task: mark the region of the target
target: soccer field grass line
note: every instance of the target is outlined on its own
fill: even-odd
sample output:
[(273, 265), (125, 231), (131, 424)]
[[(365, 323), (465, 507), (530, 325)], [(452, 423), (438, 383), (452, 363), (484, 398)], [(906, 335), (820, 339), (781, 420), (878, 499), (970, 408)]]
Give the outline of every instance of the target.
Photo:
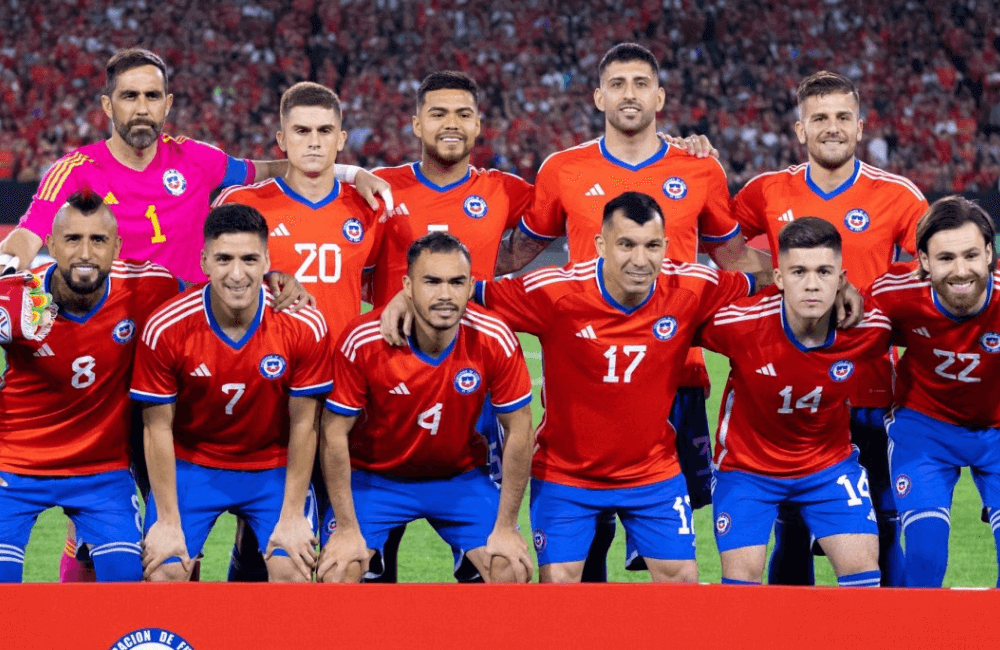
[[(992, 587), (996, 584), (997, 564), (991, 528), (979, 520), (981, 502), (968, 472), (964, 470), (955, 492), (952, 510), (952, 528), (949, 565), (944, 586), (969, 588)], [(399, 574), (401, 582), (453, 582), (451, 550), (424, 520), (409, 525), (400, 547)], [(58, 578), (58, 564), (66, 533), (65, 517), (54, 510), (48, 510), (39, 518), (26, 553), (25, 582), (55, 582)], [(206, 544), (202, 564), (202, 579), (206, 581), (225, 580), (235, 529), (235, 518), (227, 514), (220, 518)], [(721, 577), (721, 566), (713, 535), (711, 508), (704, 508), (695, 512), (695, 527), (697, 534), (697, 558), (701, 582), (718, 583)], [(714, 436), (721, 396), (728, 371), (728, 360), (718, 355), (706, 352), (706, 364), (714, 387), (708, 401), (709, 423)], [(617, 582), (645, 582), (649, 580), (648, 572), (629, 572), (624, 569), (624, 533), (620, 524), (609, 557), (608, 570), (609, 580)], [(535, 425), (540, 421), (541, 353), (537, 338), (519, 334), (534, 385), (532, 405)], [(816, 558), (817, 585), (836, 585), (836, 579), (826, 558)], [(522, 535), (531, 544), (527, 497), (522, 505), (519, 519)]]

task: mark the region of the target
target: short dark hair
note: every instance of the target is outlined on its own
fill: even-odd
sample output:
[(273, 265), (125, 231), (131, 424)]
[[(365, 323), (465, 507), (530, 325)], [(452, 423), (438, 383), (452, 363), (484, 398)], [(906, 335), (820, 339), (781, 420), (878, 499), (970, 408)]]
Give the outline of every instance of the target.
[[(941, 231), (957, 229), (968, 223), (974, 223), (982, 234), (986, 245), (992, 249), (995, 245), (996, 230), (993, 221), (983, 208), (974, 202), (957, 195), (951, 195), (939, 199), (929, 206), (929, 210), (919, 219), (916, 231), (916, 247), (918, 251), (928, 255), (929, 241), (933, 235)], [(996, 252), (994, 249), (989, 267), (991, 273), (995, 271), (997, 266)], [(921, 265), (919, 272), (920, 277), (925, 278), (927, 274)]]
[(474, 101), (478, 106), (479, 96), (479, 90), (477, 82), (465, 72), (450, 70), (432, 72), (423, 79), (417, 92), (416, 101), (416, 108), (418, 113), (425, 102), (426, 93), (433, 91), (447, 89), (461, 90), (468, 92), (472, 95)]
[(797, 104), (800, 108), (807, 98), (815, 96), (822, 96), (833, 93), (850, 93), (860, 106), (860, 99), (858, 90), (855, 84), (846, 76), (828, 71), (819, 71), (807, 77), (800, 82), (797, 91)]
[(658, 216), (662, 225), (665, 221), (662, 210), (654, 198), (644, 193), (629, 191), (618, 196), (606, 203), (603, 213), (602, 226), (608, 224), (617, 212), (621, 212), (624, 218), (631, 220), (639, 225), (643, 225)]
[(409, 274), (416, 261), (425, 250), (431, 253), (448, 253), (458, 251), (464, 256), (471, 266), (471, 255), (468, 248), (457, 238), (449, 233), (441, 231), (435, 231), (422, 236), (411, 244), (407, 252), (407, 269)]
[(598, 72), (599, 78), (602, 77), (606, 69), (611, 63), (620, 62), (642, 61), (646, 63), (651, 67), (654, 74), (654, 78), (658, 78), (658, 63), (656, 58), (650, 50), (636, 43), (621, 43), (611, 48), (604, 56), (599, 63)]
[(223, 234), (242, 233), (257, 234), (266, 245), (268, 238), (268, 228), (266, 220), (256, 208), (236, 203), (230, 203), (215, 207), (207, 215), (203, 229), (204, 239), (206, 243), (213, 241)]
[(778, 237), (778, 252), (783, 253), (791, 249), (800, 248), (810, 249), (815, 248), (829, 248), (839, 255), (842, 250), (842, 238), (836, 227), (827, 221), (812, 216), (798, 218), (784, 226), (780, 231)]
[(104, 202), (101, 196), (90, 188), (83, 188), (71, 194), (66, 200), (66, 204), (86, 216), (94, 214), (100, 210), (104, 206)]
[(299, 82), (287, 89), (283, 94), (280, 101), (280, 117), (282, 121), (286, 119), (291, 109), (298, 106), (316, 106), (333, 110), (338, 120), (341, 120), (342, 116), (340, 100), (334, 91), (320, 84), (311, 82)]
[(167, 92), (168, 80), (168, 75), (165, 63), (159, 56), (148, 50), (140, 48), (129, 48), (115, 53), (108, 61), (106, 65), (106, 83), (103, 95), (112, 96), (116, 86), (118, 76), (127, 71), (139, 67), (150, 65), (157, 67), (162, 73), (165, 93)]

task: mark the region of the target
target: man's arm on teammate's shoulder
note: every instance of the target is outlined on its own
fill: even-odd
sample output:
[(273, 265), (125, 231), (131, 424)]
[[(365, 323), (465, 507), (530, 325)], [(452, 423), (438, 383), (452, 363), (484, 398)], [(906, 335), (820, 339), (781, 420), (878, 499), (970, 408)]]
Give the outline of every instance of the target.
[[(321, 426), (320, 459), (324, 479), (336, 524), (335, 528), (322, 550), (317, 571), (317, 579), (321, 582), (358, 582), (368, 569), (370, 553), (358, 525), (351, 487), (351, 469), (348, 436), (358, 416), (346, 416), (324, 409)], [(352, 569), (354, 562), (359, 564)]]
[(23, 227), (15, 227), (0, 244), (0, 275), (28, 269), (43, 245), (43, 239), (33, 232)]
[(835, 305), (838, 329), (848, 329), (855, 326), (860, 323), (864, 316), (864, 298), (855, 286), (850, 281), (845, 280), (843, 285), (837, 293), (835, 301)]
[(290, 423), (286, 477), (283, 502), (278, 522), (267, 544), (265, 559), (270, 559), (276, 549), (284, 549), (296, 568), (307, 581), (311, 581), (313, 571), (316, 567), (316, 546), (318, 542), (313, 533), (311, 522), (304, 515), (305, 502), (314, 466), (317, 444), (316, 418), (320, 402), (316, 397), (304, 396), (291, 396), (289, 400)]
[(719, 151), (713, 146), (708, 138), (703, 134), (693, 134), (686, 137), (675, 136), (658, 132), (658, 136), (672, 146), (676, 147), (689, 154), (698, 158), (702, 158), (711, 157), (717, 159), (719, 158)]
[(507, 236), (501, 241), (495, 271), (495, 276), (500, 277), (520, 270), (532, 261), (549, 245), (550, 241), (531, 237), (518, 227), (511, 230)]
[(735, 271), (740, 271), (754, 275), (756, 282), (756, 289), (758, 290), (773, 283), (773, 269), (770, 255), (748, 246), (745, 239), (742, 235), (738, 234), (723, 242), (703, 242), (706, 251), (716, 264), (724, 270)]
[(508, 413), (498, 413), (497, 417), (507, 433), (503, 456), (503, 476), (500, 500), (495, 526), (487, 541), (486, 552), (490, 565), (490, 582), (529, 582), (533, 576), (533, 567), (529, 547), (517, 527), (518, 516), (529, 477), (534, 444), (531, 422), (532, 415), (530, 404)]
[(296, 313), (307, 306), (316, 307), (316, 298), (310, 294), (296, 278), (282, 271), (270, 271), (265, 277), (268, 283), (268, 287), (274, 297), (274, 311), (279, 312), (287, 309), (291, 313)]
[(170, 557), (179, 557), (185, 570), (190, 571), (193, 563), (189, 556), (179, 514), (176, 484), (176, 462), (172, 427), (175, 413), (175, 403), (160, 404), (144, 404), (142, 413), (144, 426), (144, 448), (148, 469), (151, 490), (156, 503), (157, 520), (149, 530), (143, 542), (143, 555), (144, 577), (148, 578)]

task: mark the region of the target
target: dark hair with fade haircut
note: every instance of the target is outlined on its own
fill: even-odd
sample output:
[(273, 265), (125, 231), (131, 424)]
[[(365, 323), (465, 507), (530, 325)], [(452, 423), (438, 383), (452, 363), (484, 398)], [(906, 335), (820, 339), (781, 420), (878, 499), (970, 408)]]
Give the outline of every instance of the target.
[(599, 78), (602, 77), (607, 67), (611, 64), (617, 62), (622, 62), (641, 61), (647, 63), (652, 69), (654, 78), (658, 81), (658, 73), (659, 69), (657, 59), (650, 50), (636, 43), (620, 43), (611, 48), (604, 56), (599, 63), (598, 72)]
[[(998, 268), (995, 247), (996, 230), (993, 221), (983, 208), (972, 201), (957, 195), (951, 195), (936, 200), (918, 222), (916, 232), (916, 247), (918, 252), (928, 253), (929, 239), (938, 232), (960, 228), (969, 222), (975, 224), (984, 238), (985, 243), (992, 251), (989, 269), (991, 274)], [(922, 278), (929, 276), (921, 264), (918, 274)]]
[(477, 82), (471, 76), (464, 72), (451, 70), (432, 72), (422, 80), (416, 95), (416, 109), (418, 113), (425, 102), (426, 94), (433, 91), (448, 89), (459, 90), (468, 92), (472, 95), (474, 102), (478, 108), (479, 96), (479, 88)]
[(807, 216), (808, 217), (797, 218), (783, 227), (778, 236), (778, 252), (782, 253), (792, 249), (830, 248), (839, 256), (842, 251), (842, 238), (836, 227), (830, 223), (817, 217)]
[(66, 205), (87, 216), (97, 213), (105, 204), (101, 196), (90, 188), (83, 188), (69, 195), (66, 200)]
[(106, 65), (106, 82), (103, 95), (112, 96), (116, 86), (118, 76), (129, 70), (148, 65), (153, 65), (161, 71), (164, 84), (164, 93), (168, 93), (168, 75), (166, 66), (162, 58), (148, 50), (140, 48), (129, 48), (115, 53), (108, 61)]
[(407, 251), (407, 269), (409, 273), (416, 261), (424, 251), (432, 253), (447, 253), (460, 251), (471, 266), (471, 255), (468, 248), (457, 238), (449, 233), (441, 231), (434, 231), (423, 236), (412, 243)]
[(860, 107), (860, 99), (857, 87), (850, 79), (843, 75), (828, 71), (819, 71), (807, 77), (800, 82), (797, 91), (797, 104), (800, 108), (805, 100), (810, 97), (827, 95), (833, 93), (850, 93), (854, 98), (856, 102)]
[(284, 92), (281, 98), (279, 111), (282, 122), (286, 119), (291, 109), (298, 106), (315, 106), (333, 110), (338, 120), (342, 119), (341, 103), (338, 96), (333, 90), (317, 83), (305, 81), (294, 84)]
[(661, 224), (665, 223), (663, 212), (659, 205), (653, 197), (640, 192), (628, 191), (616, 197), (604, 205), (602, 226), (608, 224), (616, 213), (620, 212), (623, 216), (639, 225), (643, 225), (659, 216)]
[(268, 228), (266, 220), (256, 208), (236, 203), (231, 203), (215, 207), (208, 214), (205, 221), (203, 231), (205, 243), (213, 241), (223, 234), (244, 233), (256, 234), (266, 246), (268, 238)]

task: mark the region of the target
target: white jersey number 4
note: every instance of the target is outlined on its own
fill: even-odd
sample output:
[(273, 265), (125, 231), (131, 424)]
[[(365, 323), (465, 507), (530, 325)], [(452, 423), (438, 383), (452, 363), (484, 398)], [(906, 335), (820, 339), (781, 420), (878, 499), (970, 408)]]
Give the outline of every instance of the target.
[(432, 436), (437, 434), (440, 425), (443, 403), (436, 403), (434, 406), (418, 415), (418, 424), (420, 427), (428, 430)]

